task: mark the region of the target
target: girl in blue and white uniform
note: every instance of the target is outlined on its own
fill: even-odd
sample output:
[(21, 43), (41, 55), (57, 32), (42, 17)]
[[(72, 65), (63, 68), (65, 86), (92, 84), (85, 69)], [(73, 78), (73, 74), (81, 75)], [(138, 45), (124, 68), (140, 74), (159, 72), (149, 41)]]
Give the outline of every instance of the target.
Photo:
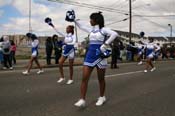
[(141, 65), (143, 63), (142, 58), (143, 60), (144, 49), (144, 45), (140, 42), (138, 43), (136, 43), (137, 49), (138, 50), (137, 53), (137, 58), (139, 62), (138, 61), (138, 65)]
[(68, 57), (69, 61), (69, 65), (70, 73), (70, 78), (67, 82), (67, 84), (72, 84), (73, 82), (73, 66), (75, 54), (75, 50), (74, 46), (76, 42), (76, 38), (74, 34), (74, 26), (72, 25), (68, 25), (66, 29), (66, 35), (60, 32), (57, 33), (63, 37), (65, 37), (64, 42), (63, 48), (63, 52), (61, 58), (59, 60), (59, 69), (61, 77), (60, 78), (57, 82), (60, 83), (64, 81), (65, 79), (63, 71), (63, 64)]
[(44, 72), (38, 60), (38, 53), (39, 41), (36, 35), (34, 34), (32, 34), (30, 38), (32, 39), (31, 45), (31, 49), (32, 55), (31, 53), (31, 58), (28, 64), (27, 69), (26, 71), (22, 72), (24, 75), (28, 75), (29, 74), (32, 67), (33, 62), (34, 60), (37, 65), (39, 69), (40, 70), (36, 73), (39, 74), (40, 74)]
[(142, 62), (142, 58), (144, 51), (144, 46), (140, 40), (138, 43), (135, 43), (134, 47), (131, 43), (130, 46), (136, 48), (137, 50), (137, 55), (138, 65), (140, 65), (144, 62)]
[(161, 53), (161, 48), (159, 43), (157, 43), (156, 45), (155, 43), (156, 49), (154, 55), (154, 64), (156, 60), (157, 60)]
[[(81, 86), (81, 96), (80, 98), (74, 105), (78, 107), (82, 107), (86, 105), (85, 99), (88, 86), (88, 81), (93, 70), (96, 66), (97, 71), (98, 79), (100, 90), (100, 98), (99, 96), (97, 103), (96, 101), (96, 106), (101, 106), (106, 101), (105, 92), (105, 72), (107, 64), (107, 59), (104, 59), (97, 55), (96, 54), (97, 49), (101, 51), (103, 53), (106, 51), (107, 47), (118, 35), (118, 34), (110, 29), (105, 28), (104, 25), (104, 20), (103, 16), (100, 11), (99, 13), (92, 13), (90, 16), (90, 23), (92, 27), (90, 28), (84, 26), (80, 24), (78, 20), (75, 21), (76, 25), (82, 30), (88, 33), (89, 35), (89, 45), (84, 61), (83, 72), (83, 76)], [(105, 35), (109, 37), (104, 43), (105, 37)]]
[(148, 43), (144, 43), (146, 48), (146, 66), (144, 72), (147, 72), (150, 66), (151, 68), (150, 72), (151, 71), (152, 72), (156, 69), (153, 64), (152, 61), (154, 56), (154, 52), (155, 52), (157, 48), (155, 44), (154, 42), (153, 44), (153, 38), (149, 38), (149, 42)]

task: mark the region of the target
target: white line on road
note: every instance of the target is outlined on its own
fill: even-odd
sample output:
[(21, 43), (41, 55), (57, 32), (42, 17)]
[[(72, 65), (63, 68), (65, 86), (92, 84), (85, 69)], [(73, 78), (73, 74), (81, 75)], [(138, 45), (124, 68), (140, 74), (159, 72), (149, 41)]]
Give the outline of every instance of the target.
[(141, 73), (144, 71), (135, 71), (133, 72), (129, 72), (116, 74), (111, 75), (107, 75), (104, 77), (110, 77), (119, 76), (132, 74)]

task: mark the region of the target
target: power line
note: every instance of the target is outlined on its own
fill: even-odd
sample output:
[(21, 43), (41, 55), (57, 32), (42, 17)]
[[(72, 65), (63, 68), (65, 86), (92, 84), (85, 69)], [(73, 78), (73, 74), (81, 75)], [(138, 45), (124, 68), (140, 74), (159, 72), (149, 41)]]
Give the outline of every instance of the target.
[(124, 19), (116, 21), (115, 21), (111, 23), (106, 24), (106, 25), (110, 25), (114, 24), (125, 21), (129, 19), (129, 17)]
[(93, 9), (104, 10), (104, 11), (113, 12), (121, 14), (128, 15), (128, 12), (126, 11), (117, 9), (104, 7), (102, 6), (98, 6), (90, 4), (84, 3), (75, 2), (67, 0), (67, 1), (52, 0), (48, 0), (48, 1), (55, 2), (59, 2), (60, 3), (72, 5), (82, 7)]
[(159, 17), (157, 18), (162, 17), (175, 17), (175, 15), (134, 15), (132, 16), (145, 17)]

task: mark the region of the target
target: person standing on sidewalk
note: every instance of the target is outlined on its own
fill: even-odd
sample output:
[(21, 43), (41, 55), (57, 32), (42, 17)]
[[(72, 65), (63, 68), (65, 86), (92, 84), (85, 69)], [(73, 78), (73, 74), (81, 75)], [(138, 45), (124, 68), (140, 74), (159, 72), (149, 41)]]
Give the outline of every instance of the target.
[(46, 59), (47, 65), (50, 65), (51, 63), (51, 59), (53, 47), (53, 46), (52, 42), (53, 44), (52, 39), (51, 37), (47, 37), (45, 44), (46, 50)]
[[(78, 20), (75, 20), (76, 25), (81, 29), (89, 34), (89, 45), (88, 50), (85, 57), (84, 61), (83, 72), (83, 76), (80, 89), (81, 89), (81, 94), (80, 98), (74, 105), (78, 107), (84, 107), (86, 104), (86, 100), (85, 102), (88, 85), (88, 82), (91, 74), (94, 68), (98, 69), (97, 70), (98, 79), (100, 91), (100, 96), (97, 101), (96, 104), (96, 106), (100, 106), (104, 104), (106, 100), (105, 93), (105, 86), (106, 88), (105, 79), (105, 73), (107, 65), (107, 59), (104, 59), (102, 58), (98, 55), (96, 55), (97, 51), (97, 50), (102, 52), (100, 53), (105, 53), (106, 50), (109, 45), (118, 35), (118, 34), (110, 29), (104, 27), (104, 18), (101, 12), (95, 13), (97, 12), (90, 14), (90, 23), (92, 27), (91, 28), (85, 27), (86, 26), (80, 24)], [(105, 38), (105, 34), (108, 37), (110, 38)], [(106, 41), (104, 40), (107, 39)]]
[(55, 57), (55, 64), (58, 64), (59, 62), (60, 56), (61, 58), (62, 50), (62, 46), (60, 45), (59, 44), (60, 41), (58, 41), (58, 37), (55, 33), (52, 37), (53, 45)]
[(9, 41), (11, 42), (11, 63), (12, 61), (15, 65), (16, 64), (16, 60), (15, 56), (16, 50), (16, 45), (13, 40)]
[(5, 69), (10, 68), (8, 69), (13, 70), (11, 59), (11, 54), (10, 56), (11, 51), (10, 47), (11, 49), (11, 44), (8, 36), (3, 36), (3, 44), (2, 42), (3, 50), (2, 48), (3, 55), (4, 59), (3, 57), (4, 61), (4, 65), (3, 69)]
[(28, 33), (26, 34), (27, 36), (28, 37), (32, 39), (31, 48), (32, 46), (31, 52), (32, 50), (31, 58), (28, 64), (27, 69), (26, 71), (22, 72), (24, 75), (28, 75), (29, 74), (32, 67), (33, 62), (34, 60), (37, 65), (39, 69), (40, 70), (36, 73), (39, 74), (40, 74), (44, 72), (38, 60), (38, 53), (39, 41), (36, 35), (34, 34)]
[(63, 69), (63, 65), (66, 59), (68, 58), (69, 60), (70, 77), (70, 78), (67, 82), (66, 84), (72, 84), (73, 82), (73, 66), (75, 54), (75, 50), (74, 46), (76, 41), (76, 38), (74, 34), (74, 26), (72, 25), (68, 25), (66, 29), (66, 35), (60, 32), (57, 32), (63, 37), (65, 37), (64, 42), (63, 48), (63, 52), (61, 58), (59, 60), (59, 68), (60, 76), (61, 76), (57, 82), (59, 83), (63, 83), (61, 82), (65, 81), (65, 79)]
[(3, 49), (2, 43), (3, 45), (3, 38), (1, 36), (0, 41), (0, 68), (2, 68), (3, 62), (4, 61), (3, 56), (2, 47)]

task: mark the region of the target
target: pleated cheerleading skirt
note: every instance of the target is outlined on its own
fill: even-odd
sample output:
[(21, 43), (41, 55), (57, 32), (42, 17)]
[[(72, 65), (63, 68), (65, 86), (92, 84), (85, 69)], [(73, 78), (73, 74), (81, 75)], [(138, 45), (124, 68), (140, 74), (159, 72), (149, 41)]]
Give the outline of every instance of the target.
[(65, 45), (62, 55), (65, 57), (69, 57), (67, 58), (72, 59), (75, 57), (75, 50), (74, 45)]
[(107, 59), (103, 59), (98, 55), (96, 53), (98, 48), (99, 51), (101, 44), (90, 44), (88, 48), (88, 50), (85, 57), (84, 61), (84, 65), (91, 67), (93, 67), (97, 66), (102, 69), (107, 67)]

